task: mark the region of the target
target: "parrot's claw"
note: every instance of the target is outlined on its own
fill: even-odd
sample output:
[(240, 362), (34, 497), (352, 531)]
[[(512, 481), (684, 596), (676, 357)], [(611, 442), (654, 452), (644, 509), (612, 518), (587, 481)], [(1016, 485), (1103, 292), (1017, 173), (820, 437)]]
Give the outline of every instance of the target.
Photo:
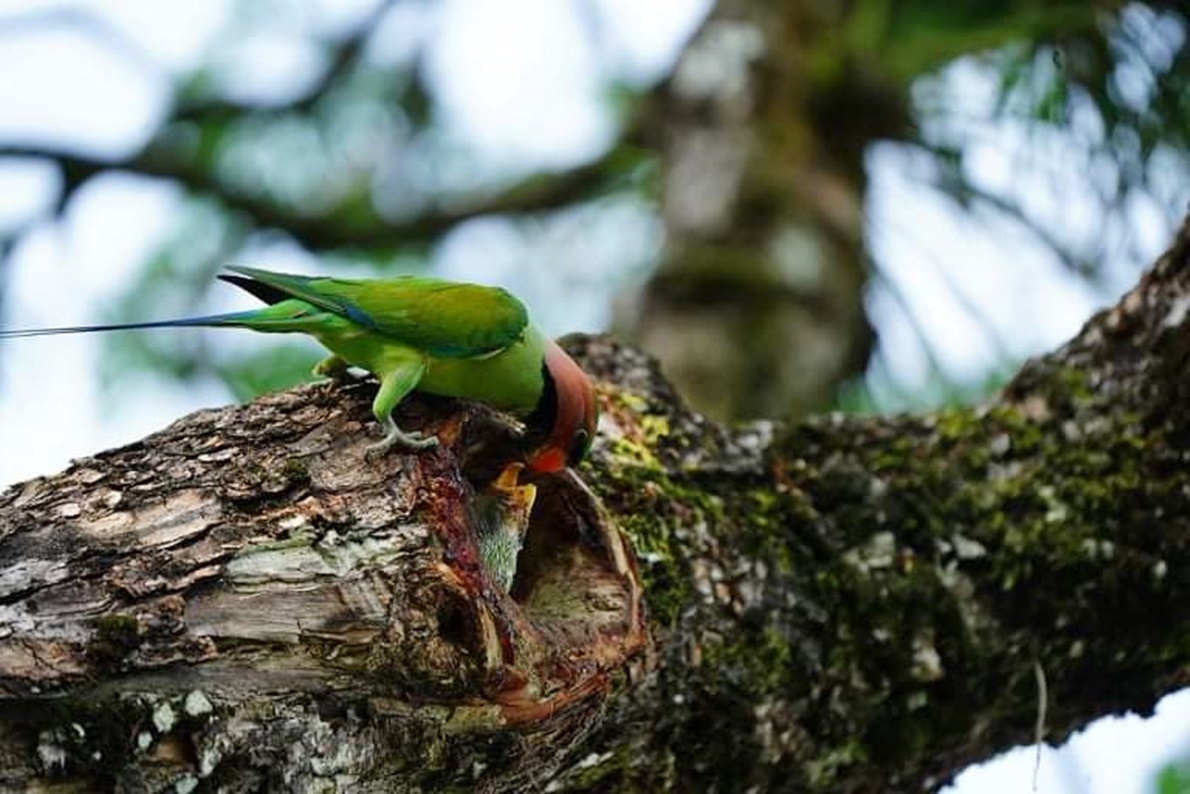
[(345, 382), (355, 379), (351, 372), (347, 361), (336, 355), (331, 355), (321, 360), (313, 367), (312, 374), (316, 377), (326, 377), (338, 382)]
[(417, 431), (408, 432), (401, 430), (390, 416), (382, 424), (386, 433), (384, 438), (380, 441), (367, 447), (364, 454), (370, 458), (383, 454), (395, 446), (410, 451), (424, 451), (437, 447), (439, 440), (436, 436), (423, 434)]

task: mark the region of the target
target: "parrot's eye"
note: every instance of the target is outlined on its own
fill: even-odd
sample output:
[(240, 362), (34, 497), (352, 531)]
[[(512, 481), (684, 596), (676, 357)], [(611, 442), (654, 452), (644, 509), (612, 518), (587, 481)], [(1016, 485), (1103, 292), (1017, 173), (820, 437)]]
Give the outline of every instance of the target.
[(590, 445), (590, 436), (587, 430), (583, 429), (579, 429), (573, 436), (570, 447), (568, 451), (568, 458), (567, 462), (569, 466), (575, 466), (579, 464), (586, 455)]

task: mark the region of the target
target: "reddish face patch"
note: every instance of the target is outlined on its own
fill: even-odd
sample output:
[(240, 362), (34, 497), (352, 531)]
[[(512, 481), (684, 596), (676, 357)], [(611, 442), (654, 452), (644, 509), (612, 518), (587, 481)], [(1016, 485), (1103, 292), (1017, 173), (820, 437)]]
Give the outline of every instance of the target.
[(597, 414), (592, 384), (584, 371), (555, 343), (549, 340), (544, 353), (544, 362), (554, 385), (557, 397), (554, 425), (544, 446), (529, 460), (528, 465), (536, 471), (557, 471), (569, 465), (576, 465), (585, 455), (594, 436)]
[(527, 461), (528, 467), (535, 472), (544, 473), (550, 473), (562, 470), (566, 465), (566, 457), (563, 451), (555, 447), (547, 447), (532, 455)]

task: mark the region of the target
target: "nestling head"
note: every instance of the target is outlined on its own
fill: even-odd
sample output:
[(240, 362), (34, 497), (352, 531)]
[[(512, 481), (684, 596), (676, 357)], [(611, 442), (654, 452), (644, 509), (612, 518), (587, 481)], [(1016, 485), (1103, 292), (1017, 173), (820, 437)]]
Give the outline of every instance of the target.
[(595, 435), (598, 416), (594, 390), (590, 380), (573, 359), (551, 340), (547, 340), (544, 354), (543, 369), (544, 387), (541, 404), (534, 413), (543, 426), (545, 441), (529, 453), (527, 464), (531, 470), (545, 473), (558, 471), (568, 466), (575, 466), (583, 460), (589, 451)]

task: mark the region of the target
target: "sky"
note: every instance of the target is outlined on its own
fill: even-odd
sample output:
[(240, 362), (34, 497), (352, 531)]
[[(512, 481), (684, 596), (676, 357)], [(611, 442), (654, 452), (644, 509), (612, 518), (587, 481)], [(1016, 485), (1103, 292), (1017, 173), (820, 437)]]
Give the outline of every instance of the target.
[[(213, 62), (215, 74), (232, 75), (237, 96), (261, 102), (284, 98), (318, 73), (318, 52), (295, 33), (348, 28), (372, 7), (373, 0), (289, 2), (231, 47), (220, 46), (231, 3), (225, 0), (185, 3), (133, 0), (104, 4), (5, 1), (0, 7), (0, 71), (23, 79), (0, 81), (0, 142), (50, 142), (114, 157), (139, 147), (167, 111), (171, 82), (201, 62)], [(645, 14), (634, 0), (592, 0), (607, 34), (594, 43), (571, 5), (548, 0), (506, 0), (500, 4), (447, 0), (437, 7), (411, 1), (378, 32), (375, 58), (400, 58), (424, 33), (431, 36), (425, 64), (449, 132), (484, 157), (545, 168), (563, 168), (597, 155), (616, 132), (604, 98), (609, 82), (647, 83), (663, 75), (710, 0), (652, 0)], [(930, 351), (957, 378), (979, 378), (997, 364), (1053, 348), (1074, 334), (1089, 315), (1132, 282), (1133, 271), (1097, 291), (1070, 281), (1051, 256), (1017, 231), (961, 217), (911, 176), (907, 151), (891, 144), (873, 147), (869, 155), (870, 192), (867, 201), (869, 244), (886, 264), (886, 276), (925, 323)], [(73, 458), (134, 440), (193, 410), (228, 403), (222, 383), (174, 384), (146, 376), (127, 376), (116, 401), (104, 398), (96, 371), (97, 337), (69, 336), (8, 342), (0, 360), (0, 485), (60, 470)], [(94, 323), (137, 275), (144, 259), (169, 232), (182, 198), (171, 186), (114, 174), (90, 184), (73, 199), (62, 223), (43, 221), (23, 237), (10, 258), (3, 318), (10, 328)], [(640, 273), (608, 273), (606, 262), (624, 260), (624, 250), (657, 248), (661, 229), (643, 208), (626, 206), (597, 221), (582, 215), (555, 224), (530, 241), (499, 221), (475, 221), (453, 232), (435, 254), (436, 271), (443, 277), (507, 285), (521, 296), (547, 331), (602, 330), (610, 320), (611, 284), (622, 284)], [(1060, 752), (1046, 748), (1033, 790), (1034, 751), (1022, 748), (962, 773), (952, 792), (1147, 792), (1155, 766), (1190, 748), (1190, 692), (1181, 692), (1160, 704), (1161, 719), (1111, 718), (1091, 725)], [(0, 228), (43, 213), (53, 197), (54, 175), (38, 163), (0, 161)], [(874, 289), (868, 303), (885, 345), (902, 352), (893, 364), (903, 385), (930, 378), (925, 353), (904, 310), (887, 290)], [(970, 167), (990, 184), (1018, 178), (1011, 126), (983, 139)], [(978, 114), (989, 104), (989, 80), (975, 62), (963, 62), (940, 78)], [(263, 252), (258, 266), (317, 273), (318, 261), (290, 247)], [(99, 16), (126, 44), (116, 52), (70, 21), (78, 8)], [(1168, 228), (1141, 218), (1139, 255), (1152, 257), (1166, 244)], [(584, 247), (560, 276), (549, 259), (559, 240), (602, 240)], [(994, 343), (964, 307), (976, 301), (999, 338)], [(58, 24), (15, 24), (33, 12), (51, 12)], [(615, 228), (616, 235), (592, 235), (595, 222)], [(226, 344), (270, 344), (250, 337)], [(1081, 207), (1066, 205), (1061, 210), (1077, 217)]]

